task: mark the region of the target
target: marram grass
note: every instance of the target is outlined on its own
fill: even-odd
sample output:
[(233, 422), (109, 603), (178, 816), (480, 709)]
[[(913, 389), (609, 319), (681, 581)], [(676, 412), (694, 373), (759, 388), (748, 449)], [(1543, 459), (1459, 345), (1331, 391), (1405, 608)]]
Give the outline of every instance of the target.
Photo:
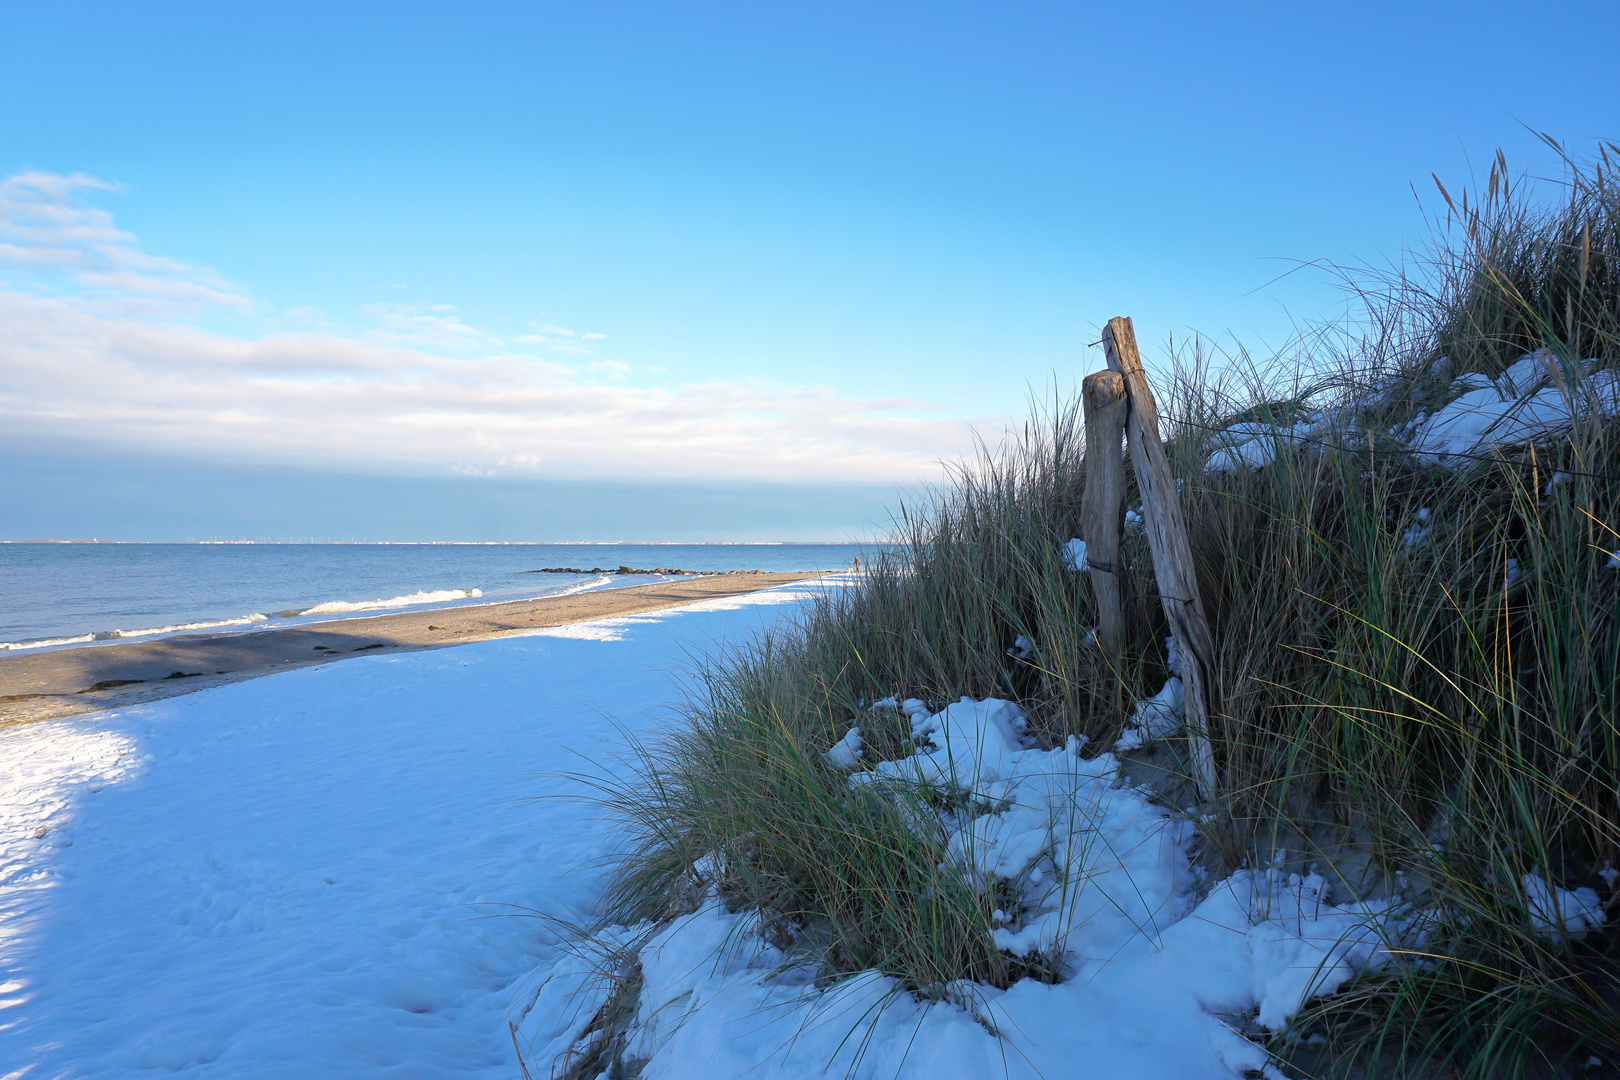
[[(1572, 164), (1559, 202), (1533, 205), (1499, 159), (1482, 199), (1447, 194), (1439, 245), (1405, 273), (1358, 279), (1365, 316), (1354, 331), (1323, 329), (1286, 368), (1187, 361), (1155, 381), (1215, 640), (1213, 724), (1223, 799), (1202, 827), (1206, 860), (1229, 869), (1285, 851), (1301, 866), (1318, 864), (1345, 894), (1399, 896), (1432, 913), (1437, 928), (1425, 947), (1305, 1008), (1272, 1048), (1297, 1071), (1315, 1075), (1509, 1077), (1584, 1075), (1591, 1059), (1620, 1063), (1620, 936), (1612, 928), (1573, 942), (1537, 932), (1524, 877), (1597, 890), (1617, 910), (1602, 869), (1620, 865), (1620, 573), (1607, 565), (1620, 540), (1620, 436), (1612, 420), (1589, 410), (1559, 435), (1441, 469), (1406, 450), (1401, 434), (1410, 418), (1444, 404), (1454, 376), (1469, 370), (1493, 376), (1538, 347), (1564, 361), (1573, 398), (1584, 393), (1572, 360), (1620, 367), (1620, 190), (1607, 146), (1596, 161)], [(1110, 747), (1133, 703), (1165, 678), (1164, 624), (1144, 538), (1127, 531), (1127, 643), (1121, 668), (1110, 670), (1085, 639), (1096, 617), (1088, 582), (1062, 565), (1061, 544), (1080, 533), (1084, 436), (1077, 400), (1054, 396), (1037, 421), (958, 471), (950, 488), (897, 514), (898, 552), (812, 606), (802, 624), (711, 659), (685, 725), (645, 755), (644, 784), (615, 801), (641, 842), (613, 880), (611, 920), (660, 919), (692, 903), (700, 864), (733, 905), (763, 910), (795, 949), (818, 958), (826, 982), (875, 967), (920, 995), (947, 996), (952, 981), (1053, 977), (1051, 958), (1013, 960), (992, 946), (990, 914), (1005, 898), (981, 895), (949, 867), (938, 815), (961, 808), (958, 792), (854, 792), (821, 755), (851, 726), (861, 726), (870, 756), (907, 754), (909, 728), (866, 704), (895, 693), (941, 706), (963, 695), (1015, 699), (1050, 746), (1075, 733)], [(1204, 462), (1233, 422), (1289, 422), (1322, 407), (1340, 417), (1332, 435), (1283, 446), (1266, 468), (1206, 473)], [(1021, 635), (1034, 645), (1022, 663), (1005, 652)], [(1178, 809), (1190, 799), (1185, 786), (1159, 785)]]

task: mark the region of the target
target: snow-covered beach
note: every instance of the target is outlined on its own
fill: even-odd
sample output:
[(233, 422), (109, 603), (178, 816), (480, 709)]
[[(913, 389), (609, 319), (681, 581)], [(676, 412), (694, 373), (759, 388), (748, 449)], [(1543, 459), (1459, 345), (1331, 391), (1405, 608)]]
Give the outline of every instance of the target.
[[(606, 992), (568, 930), (594, 914), (604, 865), (623, 848), (623, 830), (586, 801), (592, 789), (568, 773), (629, 776), (625, 739), (653, 737), (668, 724), (693, 655), (788, 617), (821, 585), (805, 583), (629, 618), (577, 624), (445, 650), (349, 659), (118, 711), (15, 727), (0, 738), (0, 962), (0, 1077), (120, 1077), (172, 1071), (216, 1077), (518, 1077), (518, 1053), (542, 1076), (579, 1035)], [(1069, 857), (1097, 887), (1058, 914), (1078, 959), (1074, 977), (1056, 986), (1025, 980), (1004, 991), (964, 986), (960, 1001), (922, 1005), (873, 972), (825, 992), (714, 902), (660, 930), (640, 954), (645, 977), (637, 1035), (647, 1077), (856, 1075), (1234, 1077), (1266, 1067), (1266, 1053), (1232, 1029), (1235, 1017), (1259, 1005), (1261, 1023), (1287, 1016), (1313, 980), (1336, 986), (1375, 951), (1366, 911), (1333, 908), (1317, 880), (1240, 873), (1199, 903), (1185, 858), (1186, 834), (1110, 771), (1109, 758), (1018, 748), (1012, 711), (965, 703), (929, 720), (947, 748), (965, 738), (998, 772), (1007, 837), (980, 837), (984, 850), (1009, 852), (1049, 826), (1041, 807), (1087, 807)]]
[(16, 727), (0, 740), (0, 1077), (118, 1077), (170, 1071), (221, 1077), (514, 1077), (518, 1070), (507, 1019), (521, 1017), (537, 971), (558, 959), (558, 921), (590, 916), (600, 863), (617, 849), (618, 829), (575, 798), (585, 789), (558, 774), (622, 763), (622, 732), (646, 736), (668, 719), (690, 651), (767, 624), (805, 596), (804, 587), (774, 590), (638, 617), (564, 627), (443, 650), (345, 660), (131, 708)]

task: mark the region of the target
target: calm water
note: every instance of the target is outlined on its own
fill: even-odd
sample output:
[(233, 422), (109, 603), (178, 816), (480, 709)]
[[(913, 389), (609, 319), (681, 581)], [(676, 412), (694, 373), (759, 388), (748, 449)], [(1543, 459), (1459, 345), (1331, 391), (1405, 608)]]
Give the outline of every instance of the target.
[(727, 570), (805, 571), (845, 569), (868, 548), (853, 544), (711, 545), (392, 545), (0, 544), (0, 649), (41, 647), (196, 630), (252, 629), (391, 611), (484, 603), (645, 582), (645, 577), (533, 573), (543, 567)]

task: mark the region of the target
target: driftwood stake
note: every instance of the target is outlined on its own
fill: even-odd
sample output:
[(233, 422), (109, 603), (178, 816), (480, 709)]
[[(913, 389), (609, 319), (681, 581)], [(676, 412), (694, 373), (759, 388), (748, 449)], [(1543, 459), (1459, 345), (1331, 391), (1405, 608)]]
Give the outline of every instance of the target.
[(1098, 608), (1097, 642), (1111, 669), (1118, 672), (1123, 644), (1122, 576), (1119, 555), (1123, 523), (1125, 488), (1123, 445), (1129, 403), (1124, 377), (1113, 370), (1087, 375), (1082, 384), (1086, 446), (1085, 454), (1086, 482), (1081, 513), (1089, 572)]
[(1144, 373), (1130, 318), (1111, 318), (1102, 336), (1109, 368), (1123, 375), (1130, 402), (1127, 428), (1131, 458), (1143, 503), (1143, 514), (1161, 600), (1180, 656), (1185, 696), (1185, 716), (1191, 744), (1194, 778), (1201, 800), (1212, 801), (1216, 796), (1214, 757), (1208, 735), (1209, 682), (1213, 669), (1214, 648), (1213, 637), (1197, 586), (1187, 529), (1178, 493), (1159, 434), (1156, 405)]

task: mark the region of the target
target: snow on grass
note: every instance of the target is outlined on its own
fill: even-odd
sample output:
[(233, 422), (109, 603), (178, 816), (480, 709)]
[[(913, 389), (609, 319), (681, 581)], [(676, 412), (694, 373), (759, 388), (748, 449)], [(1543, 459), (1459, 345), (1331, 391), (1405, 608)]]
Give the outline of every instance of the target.
[(1218, 438), (1224, 445), (1210, 456), (1205, 467), (1208, 472), (1234, 472), (1240, 468), (1259, 469), (1269, 465), (1282, 452), (1285, 445), (1306, 440), (1321, 438), (1331, 427), (1330, 419), (1321, 413), (1316, 413), (1288, 428), (1258, 423), (1236, 424), (1220, 432)]
[(863, 744), (860, 729), (856, 727), (849, 730), (843, 738), (825, 753), (825, 759), (834, 767), (847, 771), (856, 768), (863, 755)]
[[(1620, 382), (1613, 371), (1595, 371), (1598, 360), (1584, 360), (1567, 373), (1549, 350), (1541, 349), (1521, 357), (1494, 381), (1477, 374), (1462, 375), (1452, 385), (1461, 394), (1418, 424), (1412, 439), (1413, 448), (1432, 460), (1444, 462), (1455, 456), (1482, 452), (1493, 446), (1524, 442), (1563, 427), (1590, 405), (1603, 413), (1613, 413), (1620, 402)], [(1572, 389), (1578, 383), (1585, 391)]]
[[(1589, 359), (1565, 367), (1549, 350), (1541, 349), (1524, 355), (1494, 380), (1475, 371), (1458, 376), (1451, 384), (1448, 403), (1413, 424), (1406, 438), (1412, 450), (1431, 463), (1460, 464), (1495, 447), (1528, 442), (1569, 426), (1575, 417), (1592, 412), (1608, 415), (1620, 412), (1620, 373), (1598, 369), (1599, 360)], [(1240, 468), (1259, 469), (1270, 465), (1286, 446), (1335, 441), (1335, 427), (1344, 421), (1330, 412), (1315, 412), (1291, 427), (1254, 423), (1236, 424), (1217, 433), (1218, 446), (1204, 466), (1210, 472), (1234, 472)]]
[[(625, 1060), (646, 1059), (643, 1076), (669, 1080), (830, 1075), (968, 1080), (981, 1077), (1128, 1076), (1135, 1078), (1235, 1077), (1271, 1069), (1266, 1051), (1234, 1031), (1237, 1016), (1253, 1011), (1264, 1027), (1279, 1030), (1311, 994), (1332, 992), (1355, 973), (1386, 959), (1380, 943), (1403, 934), (1387, 904), (1333, 906), (1322, 877), (1240, 872), (1197, 901), (1187, 855), (1192, 830), (1134, 788), (1121, 785), (1114, 757), (1081, 758), (1079, 739), (1050, 751), (1025, 746), (1022, 711), (1006, 701), (964, 699), (936, 713), (908, 708), (918, 753), (852, 775), (851, 785), (920, 785), (961, 795), (947, 850), (977, 884), (1013, 895), (996, 943), (1019, 956), (1040, 951), (1056, 959), (1060, 983), (1024, 979), (1006, 989), (963, 983), (946, 988), (943, 1001), (924, 1002), (888, 977), (869, 971), (822, 989), (810, 958), (788, 954), (760, 933), (758, 913), (729, 911), (712, 893), (698, 910), (666, 924), (608, 931), (608, 946), (639, 936), (642, 980)], [(553, 1009), (524, 1020), (518, 1039), (536, 1050), (529, 1063), (544, 1070), (568, 1040)], [(577, 960), (559, 962), (553, 978), (579, 979)], [(571, 1013), (580, 1032), (590, 1013)]]
[(1588, 931), (1600, 928), (1604, 921), (1604, 905), (1595, 890), (1588, 888), (1570, 890), (1550, 885), (1538, 874), (1528, 873), (1522, 877), (1534, 929), (1551, 940), (1559, 940), (1564, 934), (1578, 940), (1583, 939)]
[(1115, 753), (1141, 749), (1150, 745), (1154, 739), (1163, 738), (1176, 733), (1184, 725), (1185, 691), (1181, 678), (1172, 675), (1156, 694), (1138, 702), (1114, 747)]

